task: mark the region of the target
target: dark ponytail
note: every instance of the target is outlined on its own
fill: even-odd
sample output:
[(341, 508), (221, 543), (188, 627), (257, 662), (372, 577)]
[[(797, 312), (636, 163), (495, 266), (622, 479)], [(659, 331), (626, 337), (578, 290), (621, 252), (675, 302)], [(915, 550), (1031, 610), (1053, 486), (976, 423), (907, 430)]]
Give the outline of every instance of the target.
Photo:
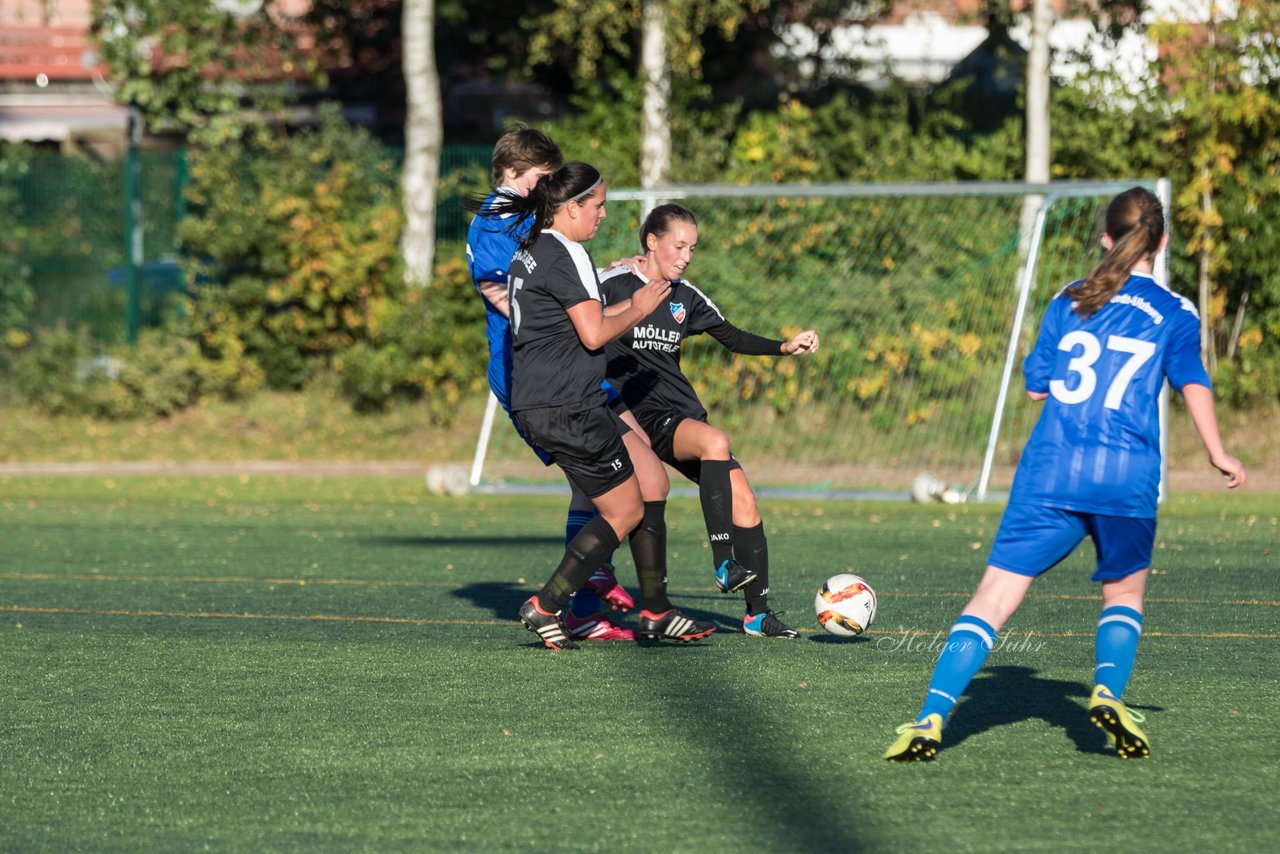
[(1105, 257), (1097, 264), (1086, 279), (1068, 289), (1074, 309), (1081, 318), (1088, 319), (1111, 300), (1127, 280), (1134, 266), (1144, 259), (1153, 257), (1158, 250), (1165, 230), (1163, 210), (1159, 198), (1145, 188), (1135, 187), (1120, 194), (1108, 205), (1105, 228), (1113, 243)]
[(602, 181), (601, 175), (595, 167), (581, 162), (571, 162), (542, 177), (526, 196), (504, 193), (499, 193), (491, 197), (472, 197), (463, 204), (474, 213), (488, 218), (514, 214), (514, 220), (505, 230), (514, 231), (532, 217), (533, 223), (528, 234), (521, 242), (522, 248), (529, 248), (541, 234), (542, 230), (552, 225), (556, 211), (568, 201), (581, 201), (591, 194)]

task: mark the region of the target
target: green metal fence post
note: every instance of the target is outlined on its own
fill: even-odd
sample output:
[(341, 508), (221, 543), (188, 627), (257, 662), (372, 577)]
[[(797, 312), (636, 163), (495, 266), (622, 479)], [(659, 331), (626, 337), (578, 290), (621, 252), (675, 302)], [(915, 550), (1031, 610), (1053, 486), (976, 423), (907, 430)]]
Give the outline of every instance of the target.
[(176, 151), (175, 162), (175, 193), (174, 202), (175, 224), (179, 223), (185, 218), (185, 189), (188, 179), (188, 165), (187, 151), (184, 147)]

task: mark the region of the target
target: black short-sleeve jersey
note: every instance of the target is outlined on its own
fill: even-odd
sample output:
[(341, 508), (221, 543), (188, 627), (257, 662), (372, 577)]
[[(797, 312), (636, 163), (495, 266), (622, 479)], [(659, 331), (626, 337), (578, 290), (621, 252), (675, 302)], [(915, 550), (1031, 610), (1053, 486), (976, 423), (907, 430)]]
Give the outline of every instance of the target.
[(566, 310), (586, 300), (601, 301), (598, 278), (586, 248), (551, 229), (544, 230), (531, 248), (518, 250), (512, 260), (508, 281), (512, 337), (512, 411), (555, 406), (587, 407), (604, 404), (605, 394), (601, 388), (605, 367), (604, 350), (589, 350), (582, 342)]
[[(654, 417), (672, 414), (705, 419), (707, 414), (694, 389), (680, 369), (681, 343), (685, 337), (702, 333), (725, 324), (725, 319), (714, 303), (690, 283), (680, 280), (672, 283), (671, 294), (657, 309), (605, 348), (607, 359), (606, 377), (643, 425)], [(601, 282), (606, 304), (614, 304), (628, 299), (645, 283), (623, 266), (604, 273)]]

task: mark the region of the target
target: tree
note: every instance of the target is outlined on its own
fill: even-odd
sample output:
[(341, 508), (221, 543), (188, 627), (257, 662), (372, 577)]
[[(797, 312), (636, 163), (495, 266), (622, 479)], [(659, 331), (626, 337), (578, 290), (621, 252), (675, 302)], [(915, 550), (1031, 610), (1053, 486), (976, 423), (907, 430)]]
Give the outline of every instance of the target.
[[(1280, 206), (1280, 52), (1280, 6), (1266, 0), (1238, 0), (1234, 4), (1209, 0), (1205, 20), (1162, 22), (1152, 29), (1162, 48), (1153, 70), (1173, 99), (1179, 118), (1170, 140), (1178, 155), (1175, 162), (1186, 164), (1189, 170), (1176, 197), (1176, 214), (1190, 229), (1187, 251), (1195, 256), (1202, 326), (1202, 354), (1211, 369), (1224, 352), (1235, 353), (1251, 299), (1250, 270), (1236, 268), (1239, 262), (1257, 265), (1253, 244), (1269, 225), (1260, 221), (1262, 212)], [(1238, 320), (1228, 320), (1230, 304), (1235, 303)], [(1280, 304), (1280, 293), (1270, 294), (1271, 305)], [(1256, 310), (1267, 311), (1269, 300), (1264, 299)], [(1226, 325), (1236, 330), (1222, 339)]]
[(407, 281), (425, 285), (430, 279), (434, 257), (435, 239), (436, 187), (438, 181), (443, 132), (440, 86), (435, 62), (434, 39), (435, 0), (405, 0), (403, 8), (402, 51), (406, 95), (405, 158), (402, 173), (402, 184), (406, 221), (401, 243)]
[(323, 78), (312, 54), (298, 50), (298, 23), (287, 14), (284, 0), (92, 0), (92, 31), (110, 71), (116, 101), (139, 106), (151, 131), (172, 131), (215, 144), (240, 131), (243, 110), (248, 108), (260, 114), (280, 108), (287, 100), (289, 87), (297, 81)]
[(640, 176), (642, 187), (650, 188), (666, 182), (669, 173), (671, 146), (669, 110), (671, 81), (664, 29), (666, 15), (664, 5), (658, 0), (642, 0), (642, 38), (641, 65), (644, 94), (642, 111)]
[(638, 31), (642, 34), (641, 62), (644, 96), (642, 111), (641, 179), (644, 186), (655, 186), (667, 181), (669, 165), (671, 109), (670, 98), (672, 77), (696, 81), (700, 76), (704, 55), (700, 37), (713, 27), (730, 40), (746, 17), (767, 7), (765, 0), (623, 0), (601, 4), (595, 0), (556, 0), (556, 7), (539, 19), (529, 46), (531, 64), (549, 63), (570, 44), (576, 54), (575, 69), (579, 80), (594, 80), (599, 64), (608, 50), (626, 59), (634, 55), (632, 40)]

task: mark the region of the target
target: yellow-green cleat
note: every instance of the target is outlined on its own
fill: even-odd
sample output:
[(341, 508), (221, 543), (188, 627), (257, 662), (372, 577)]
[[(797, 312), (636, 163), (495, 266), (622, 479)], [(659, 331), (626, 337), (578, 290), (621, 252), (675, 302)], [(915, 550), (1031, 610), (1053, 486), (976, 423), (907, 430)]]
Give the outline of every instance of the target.
[(883, 758), (890, 761), (906, 762), (911, 761), (928, 761), (933, 760), (940, 746), (943, 721), (939, 714), (934, 713), (926, 716), (923, 720), (900, 725), (897, 729), (898, 737), (884, 754)]
[(1145, 723), (1145, 716), (1129, 709), (1104, 686), (1099, 685), (1094, 688), (1089, 705), (1089, 714), (1092, 721), (1100, 728), (1107, 732), (1111, 738), (1117, 753), (1121, 758), (1146, 758), (1150, 753), (1148, 739), (1137, 724)]

